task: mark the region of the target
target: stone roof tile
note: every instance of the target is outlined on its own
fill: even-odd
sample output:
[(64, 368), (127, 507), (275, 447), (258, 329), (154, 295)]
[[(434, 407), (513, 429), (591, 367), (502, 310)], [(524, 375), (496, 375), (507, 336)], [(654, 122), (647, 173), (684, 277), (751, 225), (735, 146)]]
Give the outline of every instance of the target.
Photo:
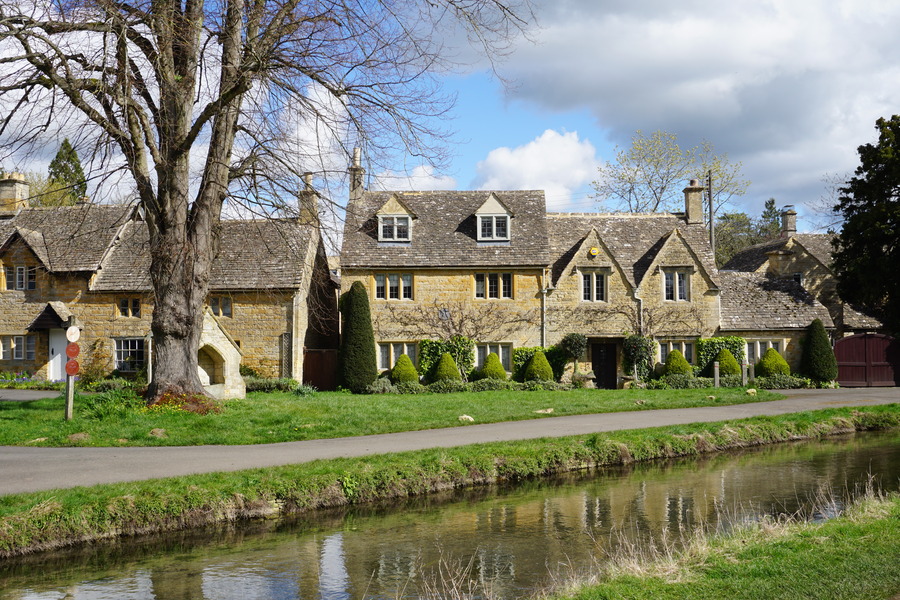
[(753, 273), (723, 270), (719, 272), (721, 284), (721, 327), (723, 331), (801, 329), (807, 327), (817, 317), (828, 329), (834, 326), (828, 310), (798, 283), (791, 279), (772, 277), (763, 273)]

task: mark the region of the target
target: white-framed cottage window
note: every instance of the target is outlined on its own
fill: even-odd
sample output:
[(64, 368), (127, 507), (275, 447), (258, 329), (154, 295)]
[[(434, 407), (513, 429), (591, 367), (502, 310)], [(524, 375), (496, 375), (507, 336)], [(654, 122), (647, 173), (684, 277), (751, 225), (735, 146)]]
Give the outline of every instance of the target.
[(477, 273), (474, 275), (475, 283), (475, 299), (512, 299), (514, 294), (513, 291), (513, 277), (512, 273)]
[(212, 313), (218, 317), (233, 317), (233, 306), (231, 297), (227, 296), (210, 296), (209, 301), (209, 305)]
[(409, 273), (380, 273), (374, 275), (375, 283), (375, 298), (381, 300), (413, 300), (413, 275)]
[(141, 313), (141, 303), (140, 298), (119, 298), (118, 308), (119, 316), (124, 317), (140, 317)]
[(411, 240), (411, 225), (409, 216), (391, 215), (378, 215), (379, 228), (378, 229), (379, 233), (378, 237), (379, 241), (396, 241), (407, 242)]
[(749, 340), (748, 338), (746, 345), (746, 355), (748, 364), (755, 364), (769, 348), (773, 348), (781, 354), (783, 349), (783, 340), (779, 339), (757, 339)]
[(581, 271), (582, 285), (582, 300), (588, 302), (607, 302), (607, 276), (605, 272), (599, 271)]
[(690, 271), (686, 269), (663, 269), (663, 296), (665, 301), (690, 301)]
[(476, 346), (476, 368), (481, 369), (487, 357), (490, 353), (494, 353), (498, 356), (503, 367), (507, 372), (511, 371), (512, 344), (508, 343), (485, 343)]
[(414, 342), (383, 342), (378, 344), (378, 370), (383, 370), (392, 369), (398, 358), (403, 354), (407, 354), (415, 367), (417, 364), (417, 344)]
[(504, 214), (502, 215), (478, 215), (478, 241), (508, 241), (510, 238), (510, 224), (509, 215)]
[(36, 290), (36, 279), (37, 267), (29, 266), (11, 266), (5, 268), (5, 284), (6, 290)]
[(145, 338), (115, 338), (115, 368), (122, 372), (136, 372), (142, 369), (146, 365), (145, 348)]
[(660, 362), (665, 363), (668, 355), (672, 350), (678, 350), (690, 364), (694, 365), (695, 343), (693, 340), (659, 340), (660, 354)]
[(16, 336), (7, 336), (2, 339), (2, 357), (7, 360), (11, 359), (20, 361), (25, 360), (31, 361), (35, 360), (36, 337), (33, 335), (20, 335)]

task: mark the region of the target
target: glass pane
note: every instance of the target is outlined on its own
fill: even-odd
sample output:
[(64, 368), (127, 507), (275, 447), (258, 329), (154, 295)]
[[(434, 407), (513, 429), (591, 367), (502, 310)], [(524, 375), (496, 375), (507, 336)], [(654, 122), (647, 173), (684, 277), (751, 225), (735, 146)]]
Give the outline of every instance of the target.
[(665, 363), (667, 356), (669, 352), (669, 342), (660, 342), (660, 362)]
[(486, 345), (479, 345), (477, 348), (476, 365), (479, 369), (483, 366), (487, 355), (488, 354), (488, 350)]
[(666, 272), (664, 275), (664, 296), (666, 300), (675, 300), (674, 285), (674, 274), (670, 272)]
[(384, 370), (390, 368), (390, 344), (379, 344), (379, 370)]
[(414, 366), (417, 365), (417, 348), (416, 344), (412, 343), (406, 345), (406, 353), (409, 357)]
[(396, 217), (396, 239), (401, 240), (409, 240), (409, 217)]
[(508, 239), (508, 217), (504, 216), (495, 217), (495, 238), (500, 239)]
[(693, 364), (694, 361), (693, 356), (693, 349), (694, 343), (684, 343), (684, 356), (689, 363)]
[(129, 313), (129, 303), (128, 299), (120, 299), (119, 304), (119, 310), (120, 316), (128, 317)]
[(475, 274), (475, 298), (485, 298), (485, 274)]
[(404, 353), (405, 348), (403, 343), (394, 343), (392, 346), (393, 353), (392, 356), (392, 365), (396, 363), (397, 359)]
[(375, 275), (376, 297), (378, 299), (386, 299), (385, 282), (385, 275)]
[(595, 295), (594, 299), (597, 301), (605, 301), (605, 275), (601, 273), (597, 273), (594, 275), (595, 279)]
[(688, 300), (688, 275), (685, 273), (677, 273), (678, 283), (678, 300)]
[(390, 240), (394, 238), (394, 219), (390, 217), (382, 217), (381, 223), (382, 221), (381, 235), (382, 239)]
[(498, 289), (499, 285), (499, 278), (496, 273), (488, 274), (488, 298), (499, 298), (499, 293)]
[(16, 267), (16, 289), (20, 290), (25, 289), (25, 267)]
[(136, 317), (140, 317), (140, 299), (134, 298), (136, 299), (132, 299), (131, 316)]
[(512, 273), (503, 273), (502, 276), (502, 298), (512, 298), (513, 296)]
[(221, 302), (222, 316), (228, 317), (232, 317), (232, 305), (230, 297), (222, 297)]
[(483, 239), (489, 239), (493, 238), (493, 220), (489, 217), (479, 217), (480, 223), (480, 237)]
[(399, 276), (396, 274), (391, 274), (388, 276), (389, 286), (389, 299), (399, 299)]
[(780, 354), (780, 342), (776, 341), (772, 341), (771, 344), (772, 348), (779, 352)]
[(412, 276), (413, 275), (409, 274), (402, 275), (403, 289), (403, 299), (413, 299), (413, 293)]
[(756, 343), (752, 341), (747, 343), (747, 355), (749, 363), (756, 363)]
[(504, 368), (507, 372), (511, 370), (511, 345), (504, 345), (500, 347), (500, 358)]
[(582, 275), (583, 299), (585, 301), (591, 301), (592, 299), (591, 295), (592, 287), (592, 276), (589, 272)]
[(28, 290), (36, 290), (36, 267), (29, 267), (27, 271), (27, 286), (26, 286)]

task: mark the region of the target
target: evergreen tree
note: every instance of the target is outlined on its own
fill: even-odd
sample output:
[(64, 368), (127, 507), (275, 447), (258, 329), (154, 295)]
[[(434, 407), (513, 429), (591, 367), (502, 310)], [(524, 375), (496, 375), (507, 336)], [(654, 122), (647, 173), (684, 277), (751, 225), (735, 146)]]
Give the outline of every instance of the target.
[(367, 291), (361, 282), (357, 281), (351, 287), (340, 299), (340, 308), (343, 325), (339, 355), (339, 377), (341, 385), (356, 393), (361, 393), (377, 378), (376, 354), (374, 337)]
[(462, 378), (456, 363), (449, 352), (444, 352), (435, 369), (434, 381), (461, 381)]
[(497, 354), (492, 352), (487, 355), (480, 374), (483, 379), (492, 379), (504, 381), (507, 379), (507, 374)]
[(781, 231), (781, 217), (780, 212), (776, 207), (776, 202), (775, 198), (770, 198), (765, 203), (764, 209), (756, 224), (756, 231), (759, 242), (773, 239), (779, 236)]
[(419, 383), (419, 376), (410, 358), (407, 354), (401, 354), (398, 358), (391, 372), (390, 378), (393, 383)]
[(66, 196), (66, 204), (73, 204), (81, 200), (86, 195), (87, 187), (83, 170), (77, 152), (66, 137), (62, 143), (56, 155), (49, 165), (48, 176), (51, 185), (58, 188), (65, 188)]
[(801, 360), (801, 371), (803, 375), (818, 383), (829, 382), (835, 380), (838, 374), (837, 363), (829, 337), (820, 319), (816, 319), (809, 325), (803, 348), (803, 352)]
[(775, 349), (770, 347), (766, 351), (760, 360), (755, 366), (755, 374), (758, 376), (768, 377), (779, 374), (784, 375), (790, 375), (790, 368), (787, 362)]
[(722, 348), (714, 360), (719, 362), (719, 372), (721, 376), (734, 375), (741, 375), (741, 367), (731, 352), (726, 348)]
[(676, 374), (693, 375), (693, 369), (681, 352), (678, 350), (672, 350), (667, 355), (665, 363), (665, 374)]
[(525, 381), (553, 381), (553, 372), (544, 352), (538, 351), (533, 354), (526, 367), (524, 377)]

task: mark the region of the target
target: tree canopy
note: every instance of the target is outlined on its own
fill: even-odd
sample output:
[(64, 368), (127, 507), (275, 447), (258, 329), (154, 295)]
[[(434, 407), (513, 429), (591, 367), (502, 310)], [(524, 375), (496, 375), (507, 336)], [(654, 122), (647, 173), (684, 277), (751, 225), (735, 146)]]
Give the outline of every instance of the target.
[(69, 203), (74, 203), (84, 198), (87, 192), (87, 185), (78, 153), (67, 138), (65, 138), (50, 165), (48, 171), (48, 180), (57, 187), (64, 189), (69, 199)]
[(888, 119), (881, 118), (875, 123), (879, 135), (878, 142), (861, 145), (858, 149), (860, 163), (853, 176), (841, 190), (840, 202), (835, 208), (844, 218), (843, 227), (835, 241), (833, 269), (838, 279), (838, 293), (843, 300), (868, 310), (881, 318), (888, 329), (895, 333), (900, 332), (900, 273), (896, 267), (900, 262), (900, 115), (895, 115)]
[(716, 220), (716, 243), (715, 252), (717, 265), (721, 267), (726, 263), (736, 254), (746, 248), (779, 237), (781, 228), (780, 214), (775, 205), (775, 199), (771, 198), (766, 201), (764, 209), (759, 218), (753, 218), (742, 212), (720, 214)]
[(735, 197), (743, 195), (750, 183), (741, 174), (741, 163), (730, 163), (726, 154), (716, 155), (712, 143), (705, 141), (691, 148), (683, 148), (679, 145), (675, 134), (658, 130), (647, 136), (639, 129), (632, 138), (632, 146), (627, 149), (617, 148), (615, 160), (606, 162), (599, 167), (598, 179), (593, 183), (598, 200), (618, 210), (630, 212), (648, 212), (681, 211), (685, 205), (682, 191), (692, 178), (705, 181), (708, 172), (712, 171), (714, 212), (718, 211)]

